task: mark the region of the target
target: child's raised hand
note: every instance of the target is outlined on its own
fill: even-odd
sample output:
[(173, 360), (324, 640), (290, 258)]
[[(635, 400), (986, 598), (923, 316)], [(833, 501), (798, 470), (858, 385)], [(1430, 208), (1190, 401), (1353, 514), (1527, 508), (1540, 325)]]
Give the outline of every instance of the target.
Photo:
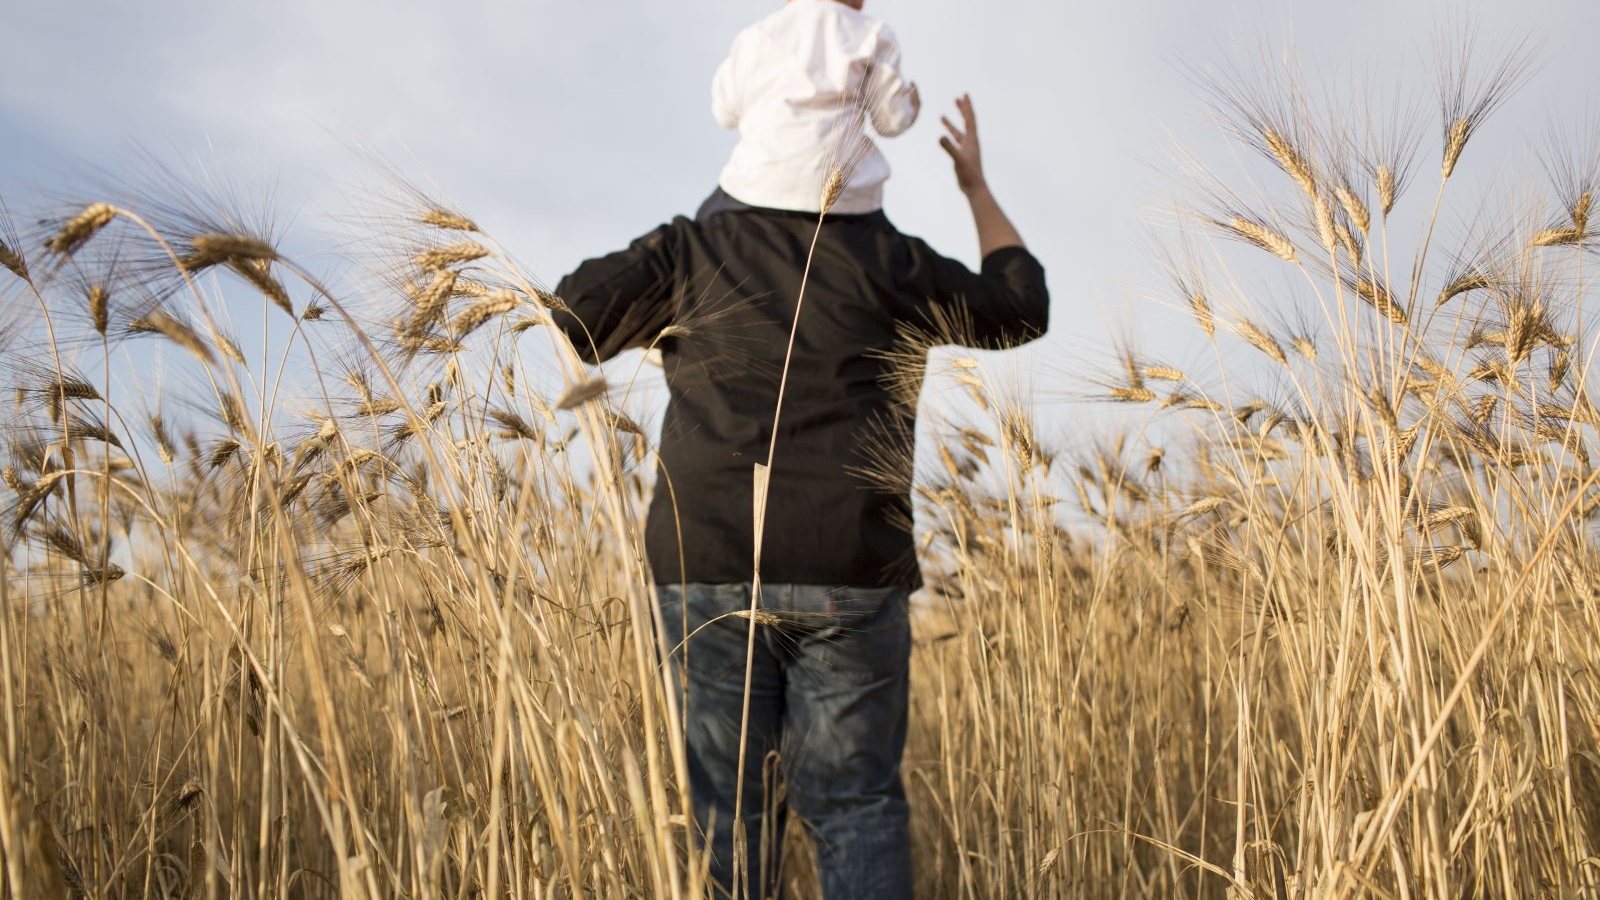
[(947, 116), (941, 116), (941, 121), (949, 134), (940, 138), (940, 145), (952, 158), (959, 187), (966, 194), (985, 186), (976, 118), (969, 95), (964, 94), (954, 101), (963, 119), (964, 129), (958, 129)]

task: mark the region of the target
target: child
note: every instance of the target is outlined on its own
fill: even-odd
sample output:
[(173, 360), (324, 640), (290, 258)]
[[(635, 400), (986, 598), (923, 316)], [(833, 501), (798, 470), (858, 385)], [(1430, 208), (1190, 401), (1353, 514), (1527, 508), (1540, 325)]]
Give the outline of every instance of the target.
[[(872, 212), (882, 208), (882, 187), (890, 172), (888, 162), (867, 137), (859, 117), (865, 117), (880, 136), (895, 137), (913, 125), (921, 105), (917, 88), (899, 74), (900, 51), (889, 28), (860, 12), (864, 0), (787, 0), (786, 6), (739, 33), (713, 81), (713, 115), (724, 128), (738, 128), (741, 137), (719, 179), (720, 190), (740, 204), (764, 208), (820, 212), (823, 190), (835, 169), (843, 165), (850, 176), (828, 211), (847, 214)], [(714, 194), (707, 207), (727, 205)]]

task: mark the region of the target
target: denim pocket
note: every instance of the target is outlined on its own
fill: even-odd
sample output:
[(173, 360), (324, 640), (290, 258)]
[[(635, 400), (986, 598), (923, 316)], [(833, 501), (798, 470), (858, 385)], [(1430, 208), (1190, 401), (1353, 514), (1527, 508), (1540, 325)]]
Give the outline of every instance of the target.
[(828, 593), (825, 626), (812, 633), (806, 643), (821, 671), (830, 677), (858, 684), (904, 677), (909, 662), (911, 646), (908, 610), (908, 592), (900, 588), (842, 588)]
[(691, 583), (687, 585), (670, 584), (658, 586), (667, 647), (677, 665), (686, 665), (693, 678), (712, 683), (743, 683), (746, 666), (748, 619), (735, 613), (748, 608), (750, 601), (750, 585), (736, 583)]

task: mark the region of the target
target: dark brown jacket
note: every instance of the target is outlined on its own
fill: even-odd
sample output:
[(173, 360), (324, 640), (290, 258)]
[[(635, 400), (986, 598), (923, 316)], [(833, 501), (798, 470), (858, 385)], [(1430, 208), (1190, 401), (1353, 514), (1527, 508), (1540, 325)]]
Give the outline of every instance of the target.
[(658, 477), (647, 524), (647, 553), (657, 582), (749, 582), (753, 566), (753, 468), (767, 459), (780, 376), (813, 234), (818, 236), (795, 335), (771, 478), (761, 568), (764, 583), (913, 587), (920, 583), (913, 540), (910, 492), (916, 393), (920, 388), (925, 347), (934, 342), (997, 349), (1022, 345), (1047, 330), (1049, 304), (1043, 269), (1030, 252), (1017, 246), (991, 252), (977, 273), (897, 230), (882, 213), (828, 216), (817, 233), (816, 214), (745, 208), (665, 223), (616, 253), (585, 262), (556, 288), (573, 313), (556, 316), (567, 336), (591, 362), (653, 343), (662, 350), (670, 397), (660, 441)]

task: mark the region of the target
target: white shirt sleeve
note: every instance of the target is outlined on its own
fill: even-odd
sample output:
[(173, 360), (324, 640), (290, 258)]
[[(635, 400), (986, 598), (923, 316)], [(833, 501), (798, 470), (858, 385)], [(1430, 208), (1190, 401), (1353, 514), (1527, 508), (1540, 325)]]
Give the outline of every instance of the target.
[(880, 31), (878, 44), (870, 69), (871, 82), (867, 86), (866, 96), (872, 99), (870, 113), (874, 130), (884, 137), (894, 137), (906, 131), (916, 121), (920, 108), (920, 96), (915, 84), (904, 79), (900, 71), (901, 53), (893, 33), (886, 27)]
[(737, 128), (744, 112), (744, 101), (742, 89), (744, 60), (750, 52), (747, 47), (749, 41), (747, 33), (741, 33), (735, 40), (726, 59), (719, 65), (712, 82), (712, 114), (720, 126), (725, 129)]

